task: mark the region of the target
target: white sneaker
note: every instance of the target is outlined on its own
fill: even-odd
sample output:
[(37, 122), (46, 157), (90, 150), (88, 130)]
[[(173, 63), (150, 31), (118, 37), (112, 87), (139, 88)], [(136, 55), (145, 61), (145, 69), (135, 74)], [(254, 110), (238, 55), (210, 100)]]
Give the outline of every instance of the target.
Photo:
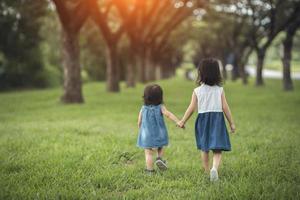
[(213, 167), (210, 171), (210, 181), (213, 181), (211, 182), (216, 181), (218, 180), (218, 171), (214, 168)]

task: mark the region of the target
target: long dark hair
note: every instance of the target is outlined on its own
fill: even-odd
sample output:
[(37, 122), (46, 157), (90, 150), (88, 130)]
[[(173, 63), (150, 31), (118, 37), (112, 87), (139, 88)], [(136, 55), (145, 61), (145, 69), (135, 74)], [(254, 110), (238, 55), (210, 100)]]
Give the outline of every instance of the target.
[(158, 105), (163, 103), (163, 92), (162, 88), (158, 85), (157, 84), (153, 84), (145, 87), (144, 92), (143, 98), (144, 102), (144, 105)]
[(213, 58), (206, 58), (205, 60), (204, 58), (198, 66), (198, 74), (197, 81), (196, 81), (198, 85), (205, 84), (212, 86), (215, 85), (219, 85), (219, 87), (222, 83), (222, 79), (219, 66), (218, 60), (217, 60)]

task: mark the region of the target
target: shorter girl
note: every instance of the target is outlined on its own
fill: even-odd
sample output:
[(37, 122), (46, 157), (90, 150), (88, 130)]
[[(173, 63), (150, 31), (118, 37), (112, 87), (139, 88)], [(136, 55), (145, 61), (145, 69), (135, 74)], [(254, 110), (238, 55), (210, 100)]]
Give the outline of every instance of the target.
[(162, 89), (159, 85), (155, 84), (147, 86), (144, 90), (144, 94), (143, 98), (144, 100), (144, 104), (141, 109), (139, 115), (138, 120), (139, 134), (137, 142), (137, 146), (138, 146), (144, 149), (145, 153), (146, 167), (145, 172), (151, 174), (155, 172), (153, 166), (153, 153), (157, 151), (157, 157), (155, 163), (160, 170), (166, 170), (167, 168), (166, 161), (162, 160), (163, 152), (163, 147), (168, 145), (168, 134), (164, 120), (163, 115), (167, 117), (177, 123), (180, 121), (175, 115), (168, 111), (166, 107), (163, 104), (163, 93)]
[(221, 159), (221, 151), (231, 151), (231, 146), (224, 118), (224, 113), (230, 125), (231, 131), (235, 132), (235, 127), (228, 104), (227, 103), (223, 89), (221, 86), (221, 76), (218, 61), (214, 59), (204, 59), (198, 68), (198, 77), (197, 82), (200, 87), (195, 88), (193, 92), (191, 102), (178, 126), (182, 128), (198, 106), (198, 116), (195, 125), (195, 134), (197, 146), (202, 152), (202, 157), (203, 167), (207, 173), (209, 170), (209, 151), (213, 150), (213, 165), (210, 171), (210, 178), (212, 182), (218, 180), (218, 169)]

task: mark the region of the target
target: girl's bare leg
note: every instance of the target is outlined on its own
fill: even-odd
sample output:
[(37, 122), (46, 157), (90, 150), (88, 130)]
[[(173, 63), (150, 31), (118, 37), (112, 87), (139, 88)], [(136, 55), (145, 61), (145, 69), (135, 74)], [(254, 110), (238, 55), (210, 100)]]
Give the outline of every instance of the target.
[(163, 149), (161, 146), (159, 149), (158, 147), (157, 153), (157, 157), (162, 158), (164, 153)]
[(151, 149), (145, 149), (145, 153), (146, 167), (147, 170), (153, 170), (153, 150)]
[(217, 171), (218, 170), (221, 160), (221, 154), (222, 156), (221, 151), (213, 151), (213, 169), (214, 167)]
[(209, 152), (202, 151), (201, 154), (202, 160), (202, 164), (205, 171), (205, 172), (209, 172)]

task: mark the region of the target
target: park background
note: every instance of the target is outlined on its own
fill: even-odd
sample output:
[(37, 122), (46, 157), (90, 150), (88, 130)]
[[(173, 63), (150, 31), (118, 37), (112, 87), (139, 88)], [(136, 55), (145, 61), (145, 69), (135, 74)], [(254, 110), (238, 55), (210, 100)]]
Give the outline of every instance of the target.
[[(300, 0), (294, 0), (91, 0), (0, 0), (0, 199), (300, 199), (300, 126), (299, 122), (300, 106), (300, 31)], [(237, 127), (237, 133), (231, 136), (233, 151), (224, 155), (220, 173), (220, 182), (212, 184), (202, 170), (194, 139), (194, 117), (189, 121), (185, 130), (178, 129), (172, 122), (166, 120), (170, 137), (170, 146), (165, 150), (170, 170), (150, 176), (143, 173), (144, 165), (144, 152), (136, 147), (137, 133), (137, 116), (142, 104), (143, 89), (146, 84), (155, 82), (163, 87), (165, 105), (179, 117), (182, 117), (195, 87), (196, 68), (201, 58), (214, 57), (219, 59), (224, 80), (223, 84)]]

